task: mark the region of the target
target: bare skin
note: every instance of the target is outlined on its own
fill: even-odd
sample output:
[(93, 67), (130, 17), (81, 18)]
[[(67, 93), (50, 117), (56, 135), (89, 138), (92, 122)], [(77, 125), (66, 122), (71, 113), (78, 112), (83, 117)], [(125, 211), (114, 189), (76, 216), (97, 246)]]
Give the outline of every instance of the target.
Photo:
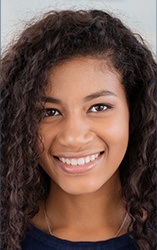
[[(40, 209), (38, 214), (33, 218), (32, 223), (37, 227), (49, 234), (43, 211), (45, 206), (53, 235), (60, 238), (75, 241), (95, 241), (106, 240), (114, 237), (120, 226), (126, 213), (121, 195), (121, 186), (119, 174), (119, 166), (125, 154), (127, 148), (129, 135), (129, 112), (124, 90), (121, 83), (120, 77), (117, 72), (106, 63), (94, 58), (76, 58), (56, 66), (52, 71), (49, 83), (46, 90), (47, 100), (44, 104), (47, 114), (40, 127), (40, 132), (45, 150), (40, 156), (39, 163), (51, 178), (51, 188), (47, 200), (40, 203)], [(86, 164), (73, 166), (68, 164), (68, 160), (78, 161), (91, 155), (97, 158)], [(129, 220), (128, 218), (125, 225), (119, 235), (126, 233)], [(105, 89), (105, 93), (101, 91)]]
[[(65, 239), (73, 241), (97, 241), (106, 240), (110, 238), (114, 237), (120, 226), (124, 218), (126, 212), (122, 201), (120, 191), (119, 193), (115, 184), (115, 180), (117, 177), (116, 174), (113, 178), (113, 182), (112, 189), (106, 184), (102, 189), (90, 194), (74, 196), (74, 195), (65, 194), (55, 183), (52, 183), (52, 187), (48, 199), (40, 204), (40, 209), (38, 214), (33, 218), (32, 222), (36, 227), (49, 234), (49, 231), (45, 219), (43, 211), (45, 206), (50, 223), (51, 228), (53, 235), (59, 238)], [(125, 234), (127, 231), (127, 227), (130, 220), (128, 218), (126, 224), (120, 232), (118, 236)], [(117, 184), (120, 189), (120, 184), (117, 178)]]

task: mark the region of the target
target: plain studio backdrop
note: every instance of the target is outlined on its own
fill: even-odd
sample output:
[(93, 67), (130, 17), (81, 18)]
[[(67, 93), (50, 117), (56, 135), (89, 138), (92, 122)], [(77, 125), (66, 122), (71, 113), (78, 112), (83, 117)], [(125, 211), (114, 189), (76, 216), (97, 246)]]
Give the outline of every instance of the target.
[(139, 33), (147, 42), (147, 44), (152, 51), (156, 54), (156, 0), (1, 0), (1, 40), (2, 50), (12, 39), (16, 37), (23, 28), (26, 21), (27, 21), (35, 16), (39, 17), (45, 12), (52, 10), (57, 10), (70, 9), (74, 10), (83, 9), (97, 9), (106, 10), (113, 13), (123, 21), (128, 26), (136, 33)]

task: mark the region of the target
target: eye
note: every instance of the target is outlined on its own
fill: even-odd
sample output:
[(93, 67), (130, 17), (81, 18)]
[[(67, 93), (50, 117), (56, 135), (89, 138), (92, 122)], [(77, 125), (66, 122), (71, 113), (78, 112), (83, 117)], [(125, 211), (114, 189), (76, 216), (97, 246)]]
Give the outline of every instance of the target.
[(50, 108), (46, 108), (48, 109), (44, 109), (44, 116), (47, 117), (55, 116), (60, 115), (60, 112), (56, 109)]
[(89, 110), (91, 112), (102, 112), (108, 109), (111, 109), (111, 106), (104, 104), (95, 104), (97, 105), (93, 105)]

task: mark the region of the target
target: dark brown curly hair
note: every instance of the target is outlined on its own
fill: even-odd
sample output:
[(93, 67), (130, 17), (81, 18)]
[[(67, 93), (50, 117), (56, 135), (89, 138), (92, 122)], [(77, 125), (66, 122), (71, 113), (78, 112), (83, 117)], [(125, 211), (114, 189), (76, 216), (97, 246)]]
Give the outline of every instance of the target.
[(46, 13), (42, 19), (28, 25), (18, 39), (3, 54), (1, 62), (1, 107), (2, 155), (1, 159), (2, 167), (2, 249), (21, 250), (20, 243), (31, 219), (38, 211), (38, 204), (40, 200), (45, 199), (49, 191), (49, 177), (38, 164), (39, 153), (37, 149), (37, 143), (40, 138), (38, 131), (42, 117), (37, 107), (48, 81), (50, 69), (62, 60), (67, 60), (79, 55), (108, 59), (121, 75), (130, 111), (130, 137), (127, 152), (120, 166), (120, 174), (122, 185), (122, 192), (123, 198), (126, 203), (126, 209), (133, 220), (130, 226), (133, 230), (133, 237), (136, 241), (140, 249), (155, 250), (155, 226), (156, 198), (155, 194), (156, 184), (155, 156), (156, 152), (156, 104), (157, 66), (152, 54), (140, 36), (135, 34), (117, 18), (103, 11), (96, 10), (80, 11), (53, 11)]

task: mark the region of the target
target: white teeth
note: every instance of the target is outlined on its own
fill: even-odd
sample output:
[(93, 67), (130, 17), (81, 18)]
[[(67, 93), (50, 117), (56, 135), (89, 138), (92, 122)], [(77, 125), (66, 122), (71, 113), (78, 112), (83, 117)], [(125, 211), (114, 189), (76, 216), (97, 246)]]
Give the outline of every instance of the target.
[(95, 155), (92, 155), (91, 158), (91, 160), (94, 160), (95, 159)]
[(100, 153), (98, 154), (97, 152), (97, 154), (89, 156), (82, 158), (76, 158), (78, 159), (74, 158), (71, 159), (67, 158), (59, 158), (60, 161), (69, 165), (73, 165), (74, 166), (78, 165), (82, 165), (86, 163), (88, 163), (95, 160), (100, 154)]
[(88, 155), (85, 159), (85, 163), (91, 162), (90, 161), (90, 157)]
[(66, 162), (65, 158), (61, 158), (61, 160), (64, 164)]
[(84, 158), (81, 158), (77, 160), (78, 165), (83, 165), (85, 163)]
[(65, 159), (65, 162), (68, 164), (72, 163), (71, 162), (71, 160), (69, 159)]
[(75, 159), (71, 159), (71, 165), (77, 165), (77, 160)]

